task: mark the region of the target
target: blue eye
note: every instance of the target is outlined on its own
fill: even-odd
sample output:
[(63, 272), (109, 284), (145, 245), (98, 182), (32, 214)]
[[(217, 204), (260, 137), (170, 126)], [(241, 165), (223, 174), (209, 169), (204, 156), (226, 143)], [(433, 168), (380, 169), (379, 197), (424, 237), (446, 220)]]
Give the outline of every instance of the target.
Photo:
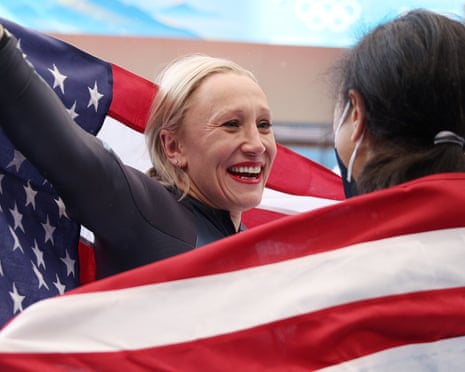
[(239, 121), (235, 120), (230, 120), (232, 121), (228, 121), (224, 123), (223, 122), (223, 126), (228, 127), (238, 127), (239, 125)]
[(272, 127), (272, 123), (270, 121), (266, 120), (262, 121), (260, 121), (257, 126), (260, 129), (268, 129)]

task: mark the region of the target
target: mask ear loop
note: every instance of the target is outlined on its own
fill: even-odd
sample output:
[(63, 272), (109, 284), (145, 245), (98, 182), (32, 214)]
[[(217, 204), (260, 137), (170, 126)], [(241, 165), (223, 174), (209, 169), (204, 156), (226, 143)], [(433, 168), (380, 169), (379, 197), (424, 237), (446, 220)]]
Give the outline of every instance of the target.
[(365, 129), (364, 129), (360, 137), (357, 141), (354, 148), (354, 151), (353, 151), (349, 160), (348, 168), (347, 173), (347, 181), (350, 182), (352, 177), (351, 178), (352, 174), (353, 166), (355, 161), (356, 155), (361, 144), (363, 140), (365, 132)]
[(346, 117), (351, 106), (351, 102), (352, 101), (348, 100), (345, 106), (339, 122), (336, 128), (334, 136), (336, 138), (339, 131), (342, 126), (342, 125), (346, 119)]

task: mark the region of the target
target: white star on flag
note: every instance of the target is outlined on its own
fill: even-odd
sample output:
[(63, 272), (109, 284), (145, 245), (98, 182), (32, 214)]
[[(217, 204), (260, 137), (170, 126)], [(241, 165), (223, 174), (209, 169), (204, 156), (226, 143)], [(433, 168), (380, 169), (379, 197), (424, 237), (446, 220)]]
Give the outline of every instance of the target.
[(63, 258), (61, 258), (62, 262), (66, 265), (67, 270), (67, 274), (69, 277), (72, 273), (73, 277), (75, 275), (74, 268), (74, 267), (76, 260), (72, 259), (69, 255), (67, 250), (66, 252), (66, 256)]
[(89, 92), (90, 96), (90, 99), (87, 107), (94, 106), (95, 111), (97, 112), (98, 108), (99, 101), (104, 95), (99, 92), (98, 90), (97, 81), (94, 82), (94, 87), (92, 88), (88, 87)]
[(42, 266), (44, 269), (46, 268), (44, 260), (43, 253), (38, 246), (36, 241), (34, 241), (34, 245), (32, 248), (32, 250), (35, 256), (36, 256), (37, 264), (38, 267)]
[(25, 160), (26, 160), (22, 153), (16, 150), (14, 150), (14, 153), (13, 160), (9, 163), (7, 167), (14, 166), (16, 169), (16, 171), (19, 171), (19, 169)]
[(36, 192), (31, 186), (30, 182), (29, 180), (24, 188), (26, 193), (26, 201), (25, 206), (31, 204), (34, 210), (36, 209), (35, 202), (35, 198), (37, 194), (37, 190)]
[(15, 202), (14, 207), (14, 208), (10, 210), (14, 220), (14, 225), (13, 229), (15, 230), (18, 228), (25, 232), (24, 228), (22, 224), (22, 215), (19, 211)]
[(64, 80), (68, 77), (65, 75), (61, 74), (61, 73), (58, 69), (54, 63), (53, 65), (53, 71), (52, 69), (48, 69), (52, 74), (54, 77), (53, 88), (59, 87), (62, 93), (63, 95), (64, 93)]
[(17, 290), (16, 286), (13, 282), (13, 291), (11, 292), (9, 292), (11, 298), (13, 299), (14, 305), (13, 313), (22, 312), (23, 310), (22, 301), (24, 300), (25, 296), (20, 295)]
[(39, 270), (34, 264), (35, 263), (31, 262), (34, 274), (35, 274), (39, 282), (38, 286), (39, 290), (42, 286), (48, 289), (50, 289), (49, 288), (44, 278), (42, 273)]
[(66, 290), (66, 286), (62, 284), (57, 274), (56, 277), (56, 281), (54, 282), (53, 283), (57, 289), (59, 294), (64, 294), (65, 290)]
[(58, 208), (58, 215), (61, 219), (61, 217), (69, 218), (66, 212), (66, 207), (63, 201), (59, 196), (58, 199), (54, 199), (56, 204)]
[(17, 249), (19, 249), (23, 254), (24, 252), (24, 251), (18, 238), (16, 234), (11, 226), (8, 226), (8, 228), (12, 237), (13, 237), (14, 242), (12, 250), (14, 251)]
[(68, 108), (66, 109), (67, 111), (70, 115), (73, 120), (77, 118), (79, 115), (76, 111), (76, 106), (77, 104), (75, 100), (73, 104), (68, 110)]
[(56, 228), (50, 224), (49, 218), (47, 215), (46, 219), (46, 223), (44, 225), (43, 223), (41, 224), (45, 231), (45, 240), (43, 241), (47, 242), (49, 240), (54, 244), (53, 234)]

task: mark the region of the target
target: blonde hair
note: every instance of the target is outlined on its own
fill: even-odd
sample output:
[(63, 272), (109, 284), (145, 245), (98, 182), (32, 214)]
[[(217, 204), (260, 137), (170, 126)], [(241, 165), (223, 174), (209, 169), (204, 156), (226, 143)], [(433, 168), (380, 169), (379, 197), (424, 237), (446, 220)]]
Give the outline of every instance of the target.
[(190, 99), (193, 93), (200, 85), (205, 78), (213, 74), (230, 72), (247, 76), (256, 81), (253, 74), (230, 60), (199, 54), (195, 54), (176, 59), (163, 69), (155, 81), (158, 86), (158, 91), (154, 100), (145, 132), (147, 145), (152, 164), (152, 168), (147, 173), (161, 182), (164, 186), (173, 186), (184, 191), (183, 197), (188, 193), (190, 182), (186, 173), (180, 168), (172, 164), (168, 159), (163, 148), (160, 137), (160, 130), (165, 129), (177, 134), (182, 127), (184, 117), (190, 106)]

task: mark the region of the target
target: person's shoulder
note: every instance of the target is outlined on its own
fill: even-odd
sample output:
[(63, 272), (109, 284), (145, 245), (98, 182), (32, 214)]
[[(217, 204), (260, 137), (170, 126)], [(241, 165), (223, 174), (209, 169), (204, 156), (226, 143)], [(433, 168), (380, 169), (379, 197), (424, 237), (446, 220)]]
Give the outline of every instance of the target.
[(142, 194), (156, 194), (160, 193), (166, 195), (166, 196), (174, 194), (171, 191), (159, 182), (156, 178), (152, 177), (138, 169), (128, 165), (122, 165), (126, 177), (128, 182), (132, 188), (137, 188), (133, 192), (138, 192)]
[(400, 185), (398, 187), (419, 187), (423, 185), (431, 185), (438, 186), (447, 184), (448, 185), (460, 185), (465, 182), (465, 172), (443, 172), (445, 173), (440, 173), (424, 176)]

